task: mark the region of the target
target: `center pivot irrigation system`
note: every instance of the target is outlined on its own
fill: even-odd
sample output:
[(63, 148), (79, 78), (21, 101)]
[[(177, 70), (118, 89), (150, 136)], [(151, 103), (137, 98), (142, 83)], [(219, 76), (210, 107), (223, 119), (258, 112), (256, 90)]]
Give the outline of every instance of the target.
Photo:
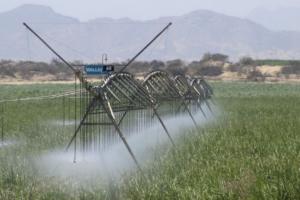
[[(75, 107), (79, 104), (80, 122), (76, 128), (73, 136), (67, 146), (66, 150), (69, 150), (72, 145), (74, 146), (74, 162), (76, 162), (76, 152), (100, 152), (105, 151), (108, 147), (121, 141), (125, 146), (136, 165), (140, 170), (140, 166), (126, 138), (134, 134), (139, 134), (144, 130), (152, 127), (156, 124), (159, 124), (173, 145), (175, 144), (166, 124), (164, 120), (184, 113), (189, 116), (196, 127), (198, 126), (194, 116), (199, 110), (206, 117), (205, 111), (201, 108), (204, 104), (211, 111), (209, 99), (213, 96), (213, 90), (203, 79), (180, 76), (172, 77), (167, 72), (159, 70), (150, 73), (142, 80), (135, 79), (133, 75), (126, 72), (125, 71), (142, 53), (166, 31), (172, 24), (171, 22), (165, 27), (140, 51), (126, 64), (122, 66), (118, 72), (113, 72), (116, 66), (110, 65), (82, 65), (86, 69), (78, 68), (70, 63), (58, 53), (37, 33), (29, 26), (25, 23), (22, 24), (32, 33), (51, 51), (67, 66), (75, 73), (75, 86), (78, 78), (80, 86), (75, 89), (75, 95), (78, 91), (78, 98), (75, 98)], [(107, 76), (101, 84), (96, 85), (88, 80), (88, 75), (94, 73), (107, 74)]]

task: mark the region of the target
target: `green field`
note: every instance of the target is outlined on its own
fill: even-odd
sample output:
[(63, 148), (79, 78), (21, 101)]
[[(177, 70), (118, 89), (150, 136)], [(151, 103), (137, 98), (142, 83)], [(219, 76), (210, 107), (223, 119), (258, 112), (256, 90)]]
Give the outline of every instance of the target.
[[(125, 174), (121, 182), (105, 184), (99, 183), (85, 187), (77, 188), (67, 180), (52, 177), (40, 176), (32, 162), (32, 157), (52, 149), (64, 146), (72, 134), (73, 127), (62, 130), (44, 122), (53, 120), (62, 119), (63, 104), (61, 99), (32, 102), (13, 103), (5, 105), (5, 138), (14, 141), (18, 141), (17, 145), (0, 148), (0, 199), (165, 199), (300, 199), (300, 106), (300, 85), (282, 84), (244, 83), (240, 82), (230, 83), (217, 82), (212, 84), (215, 90), (215, 98), (222, 115), (215, 121), (206, 125), (196, 132), (190, 134), (189, 130), (178, 140), (176, 148), (167, 148), (162, 146), (154, 151), (155, 159), (143, 168), (144, 176), (139, 173), (131, 173)], [(1, 99), (5, 99), (52, 94), (72, 89), (72, 85), (36, 85), (32, 86), (0, 86)]]
[(271, 60), (267, 59), (265, 60), (255, 60), (255, 63), (260, 66), (261, 65), (279, 66), (287, 66), (292, 64), (299, 63), (299, 60)]

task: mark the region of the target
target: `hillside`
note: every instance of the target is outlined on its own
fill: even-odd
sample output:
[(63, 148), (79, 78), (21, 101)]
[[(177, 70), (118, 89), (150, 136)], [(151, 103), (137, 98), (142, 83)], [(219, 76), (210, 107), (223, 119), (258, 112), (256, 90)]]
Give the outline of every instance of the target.
[(248, 55), (257, 58), (268, 58), (287, 59), (300, 57), (300, 37), (300, 33), (296, 32), (277, 32), (271, 31), (251, 21), (204, 10), (195, 11), (182, 16), (167, 17), (146, 21), (136, 21), (126, 18), (122, 19), (100, 18), (84, 22), (57, 13), (50, 8), (42, 6), (32, 5), (25, 5), (8, 12), (0, 14), (0, 25), (6, 28), (1, 28), (0, 33), (0, 59), (50, 60), (53, 56), (30, 34), (25, 29), (22, 25), (23, 20), (27, 22), (44, 37), (63, 55), (68, 59), (73, 60), (100, 61), (102, 53), (107, 53), (112, 60), (120, 61), (131, 57), (164, 26), (167, 22), (172, 21), (174, 24), (170, 31), (147, 51), (140, 59), (144, 60), (161, 59), (165, 60), (179, 58), (186, 60), (193, 60), (198, 59), (206, 52), (217, 52), (226, 54), (235, 59), (244, 55)]

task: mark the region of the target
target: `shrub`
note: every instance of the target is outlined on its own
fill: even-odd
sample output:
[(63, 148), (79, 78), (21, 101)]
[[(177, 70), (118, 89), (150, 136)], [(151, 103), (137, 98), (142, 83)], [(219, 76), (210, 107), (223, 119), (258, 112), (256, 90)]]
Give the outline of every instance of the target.
[(229, 65), (227, 69), (229, 70), (227, 71), (234, 72), (240, 72), (241, 74), (242, 68), (239, 64), (232, 64), (230, 65)]
[(149, 62), (137, 61), (133, 62), (127, 69), (130, 73), (146, 73), (151, 71), (151, 66)]
[(245, 66), (251, 66), (255, 65), (255, 61), (250, 57), (245, 56), (245, 57), (240, 58), (239, 63), (240, 65)]
[(161, 61), (156, 60), (152, 60), (154, 61), (151, 61), (150, 66), (151, 64), (151, 71), (160, 70), (165, 68), (165, 63)]
[(202, 62), (212, 61), (216, 61), (227, 62), (229, 57), (226, 55), (218, 53), (214, 54), (209, 53), (205, 53), (202, 58), (201, 61)]
[(250, 71), (247, 75), (247, 80), (254, 81), (265, 81), (265, 77), (260, 71), (254, 70), (252, 71)]
[(185, 73), (187, 70), (183, 61), (179, 59), (174, 60), (168, 61), (167, 60), (166, 67), (166, 71), (167, 71), (174, 75), (181, 75), (185, 74)]
[(199, 70), (199, 74), (200, 74), (204, 76), (218, 76), (222, 74), (223, 72), (223, 67), (217, 66), (212, 66), (209, 65), (205, 66), (201, 66)]
[(282, 68), (282, 74), (300, 74), (300, 61), (291, 61), (289, 65)]

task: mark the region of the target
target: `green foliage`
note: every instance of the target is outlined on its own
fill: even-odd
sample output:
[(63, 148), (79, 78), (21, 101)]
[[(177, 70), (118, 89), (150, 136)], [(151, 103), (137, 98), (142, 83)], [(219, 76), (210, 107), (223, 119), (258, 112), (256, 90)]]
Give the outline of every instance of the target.
[(184, 62), (182, 60), (178, 59), (174, 60), (171, 60), (166, 62), (166, 71), (174, 75), (181, 75), (185, 74), (186, 69), (185, 66)]
[(239, 63), (240, 65), (245, 66), (251, 66), (255, 65), (255, 61), (250, 57), (247, 56), (245, 57), (240, 58)]
[(21, 77), (22, 79), (26, 80), (30, 80), (33, 76), (38, 75), (44, 76), (47, 75), (55, 75), (57, 80), (64, 79), (62, 80), (69, 79), (72, 77), (72, 73), (66, 65), (59, 61), (54, 59), (49, 63), (42, 62), (24, 61), (20, 61), (16, 62), (9, 60), (1, 60), (0, 63), (0, 77), (2, 76), (6, 76), (14, 78), (16, 78), (17, 75)]
[(300, 61), (291, 61), (289, 64), (289, 65), (283, 67), (282, 69), (282, 73), (285, 74), (300, 74)]
[(205, 53), (202, 58), (201, 61), (202, 62), (212, 61), (216, 61), (227, 62), (229, 58), (229, 56), (223, 54), (217, 53), (213, 54), (209, 53)]
[(203, 67), (202, 65), (199, 69), (199, 74), (203, 76), (218, 76), (222, 74), (223, 72), (223, 67), (221, 66), (205, 65)]
[(214, 86), (218, 101), (223, 111), (223, 115), (218, 122), (211, 124), (200, 131), (202, 133), (187, 134), (181, 138), (181, 142), (176, 149), (170, 150), (162, 156), (158, 156), (146, 172), (147, 182), (139, 176), (128, 178), (122, 188), (122, 198), (127, 199), (299, 199), (300, 179), (299, 165), (300, 137), (299, 133), (300, 127), (299, 113), (300, 109), (297, 105), (300, 101), (300, 85), (291, 85), (243, 83), (216, 83)]
[(283, 66), (282, 70), (282, 74), (286, 75), (293, 74), (300, 74), (300, 61), (298, 60), (256, 60), (255, 63), (259, 66), (263, 65), (278, 66)]
[[(216, 121), (203, 126), (197, 131), (193, 130), (189, 131), (177, 141), (176, 149), (162, 146), (155, 150), (154, 159), (148, 166), (143, 168), (146, 180), (139, 172), (125, 175), (121, 183), (114, 183), (104, 187), (102, 182), (83, 188), (74, 187), (69, 181), (48, 177), (40, 176), (31, 157), (38, 156), (51, 149), (64, 146), (68, 141), (74, 130), (72, 126), (63, 134), (61, 129), (44, 122), (62, 118), (62, 99), (45, 101), (17, 103), (6, 105), (6, 111), (11, 111), (6, 116), (6, 120), (11, 121), (6, 126), (5, 138), (20, 141), (18, 145), (4, 148), (0, 148), (0, 199), (6, 200), (15, 199), (135, 199), (299, 199), (300, 181), (299, 163), (300, 139), (300, 120), (299, 116), (300, 90), (300, 85), (292, 84), (268, 84), (235, 82), (229, 83), (217, 82), (212, 84), (216, 95), (215, 99), (222, 113), (221, 117)], [(0, 86), (1, 99), (7, 99), (52, 94), (72, 89), (73, 85), (33, 85), (29, 86)]]
[(294, 62), (298, 62), (300, 61), (288, 60), (255, 60), (256, 65), (260, 66), (264, 65), (277, 66), (287, 66)]

